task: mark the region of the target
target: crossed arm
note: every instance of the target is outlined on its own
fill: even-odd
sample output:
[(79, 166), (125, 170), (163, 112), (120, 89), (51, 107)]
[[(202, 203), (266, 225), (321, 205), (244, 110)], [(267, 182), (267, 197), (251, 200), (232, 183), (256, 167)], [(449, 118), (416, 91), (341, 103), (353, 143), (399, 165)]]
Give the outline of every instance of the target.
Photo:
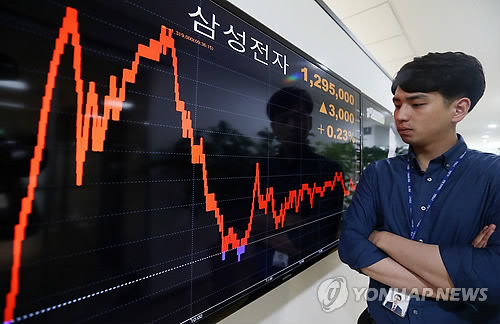
[(376, 163), (368, 166), (356, 189), (352, 202), (344, 217), (344, 225), (339, 244), (339, 255), (342, 261), (352, 268), (365, 274), (377, 281), (391, 287), (411, 290), (418, 288), (419, 294), (428, 296), (428, 288), (435, 292), (440, 288), (444, 289), (457, 287), (466, 288), (488, 288), (488, 294), (500, 298), (500, 280), (497, 275), (500, 270), (500, 235), (494, 230), (499, 223), (500, 207), (498, 195), (500, 181), (493, 181), (484, 211), (484, 218), (490, 225), (484, 227), (468, 247), (465, 243), (455, 245), (441, 246), (413, 241), (393, 233), (373, 230), (381, 227), (384, 222), (383, 217), (376, 212), (384, 206), (379, 206), (378, 183), (375, 174)]
[[(426, 244), (419, 242), (410, 240), (389, 232), (380, 231), (374, 230), (368, 239), (377, 247), (385, 252), (389, 257), (381, 260), (367, 267), (360, 269), (363, 273), (378, 281), (395, 288), (405, 288), (409, 290), (417, 288), (420, 294), (423, 294), (423, 288), (430, 288), (434, 291), (438, 288), (454, 288), (453, 284), (442, 260), (438, 245)], [(474, 248), (482, 248), (486, 247), (488, 240), (497, 227), (493, 224), (484, 227), (473, 241), (472, 244)]]

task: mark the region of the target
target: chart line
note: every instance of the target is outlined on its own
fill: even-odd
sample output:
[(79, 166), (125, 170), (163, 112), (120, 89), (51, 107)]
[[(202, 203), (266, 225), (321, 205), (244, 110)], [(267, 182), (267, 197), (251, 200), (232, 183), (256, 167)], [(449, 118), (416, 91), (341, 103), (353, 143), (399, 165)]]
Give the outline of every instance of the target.
[[(48, 120), (61, 57), (65, 52), (65, 45), (70, 44), (73, 48), (73, 63), (76, 97), (76, 181), (76, 186), (82, 186), (84, 169), (90, 139), (92, 143), (91, 150), (95, 152), (103, 152), (110, 119), (119, 122), (123, 104), (126, 98), (127, 84), (135, 84), (139, 63), (142, 58), (158, 62), (162, 56), (170, 52), (173, 70), (175, 110), (181, 114), (182, 137), (190, 140), (191, 152), (191, 164), (201, 165), (205, 200), (206, 212), (214, 212), (221, 238), (222, 259), (225, 260), (225, 252), (231, 249), (237, 249), (238, 260), (245, 251), (245, 247), (251, 234), (254, 213), (256, 209), (263, 210), (266, 214), (270, 211), (274, 220), (275, 228), (283, 227), (287, 211), (293, 210), (298, 214), (301, 201), (308, 201), (312, 209), (315, 196), (323, 197), (327, 189), (333, 191), (336, 185), (342, 186), (344, 195), (348, 195), (356, 188), (351, 178), (347, 187), (344, 183), (342, 172), (335, 172), (334, 178), (319, 185), (315, 183), (311, 186), (306, 183), (296, 190), (290, 190), (278, 210), (274, 195), (274, 187), (264, 188), (265, 193), (261, 194), (259, 162), (255, 167), (255, 180), (253, 188), (252, 203), (248, 225), (243, 237), (239, 238), (233, 227), (224, 228), (224, 219), (214, 193), (209, 192), (206, 158), (204, 151), (204, 139), (200, 136), (199, 143), (195, 143), (191, 113), (185, 106), (185, 102), (180, 99), (180, 90), (178, 70), (178, 60), (174, 43), (173, 30), (162, 26), (158, 40), (149, 39), (149, 46), (139, 44), (130, 69), (123, 68), (120, 88), (118, 88), (118, 78), (111, 74), (109, 78), (109, 93), (104, 98), (103, 116), (99, 114), (99, 97), (95, 89), (95, 82), (90, 80), (86, 97), (83, 88), (84, 82), (81, 76), (82, 62), (78, 15), (78, 10), (67, 7), (49, 66), (38, 126), (37, 139), (33, 157), (30, 162), (29, 179), (26, 197), (22, 198), (18, 224), (14, 226), (13, 257), (11, 271), (10, 290), (6, 297), (6, 305), (4, 311), (4, 322), (13, 321), (17, 296), (19, 292), (19, 273), (25, 230), (28, 223), (28, 217), (31, 213), (46, 141)], [(85, 101), (85, 113), (82, 112)]]

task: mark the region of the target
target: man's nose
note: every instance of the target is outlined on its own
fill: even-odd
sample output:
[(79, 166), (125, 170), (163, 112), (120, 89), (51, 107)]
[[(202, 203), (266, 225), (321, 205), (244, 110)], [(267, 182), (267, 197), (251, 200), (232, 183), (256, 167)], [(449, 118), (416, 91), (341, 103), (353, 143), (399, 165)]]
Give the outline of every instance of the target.
[(402, 104), (400, 108), (395, 111), (395, 119), (399, 121), (407, 121), (409, 118), (411, 113), (411, 109), (410, 105), (406, 104)]

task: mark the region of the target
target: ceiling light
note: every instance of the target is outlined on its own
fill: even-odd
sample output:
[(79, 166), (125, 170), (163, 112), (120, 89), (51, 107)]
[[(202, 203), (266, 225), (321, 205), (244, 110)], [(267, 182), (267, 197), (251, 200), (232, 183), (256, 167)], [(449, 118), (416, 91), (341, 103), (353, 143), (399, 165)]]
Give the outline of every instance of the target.
[(24, 104), (16, 102), (4, 101), (0, 101), (0, 108), (9, 108), (20, 109), (24, 108)]
[(488, 128), (495, 128), (498, 126), (495, 124), (490, 124), (489, 123)]
[(23, 91), (21, 90), (26, 90), (29, 88), (28, 83), (24, 81), (14, 80), (0, 80), (0, 88), (5, 88), (9, 90), (18, 90)]
[(485, 139), (489, 138), (489, 135), (483, 135), (482, 138)]

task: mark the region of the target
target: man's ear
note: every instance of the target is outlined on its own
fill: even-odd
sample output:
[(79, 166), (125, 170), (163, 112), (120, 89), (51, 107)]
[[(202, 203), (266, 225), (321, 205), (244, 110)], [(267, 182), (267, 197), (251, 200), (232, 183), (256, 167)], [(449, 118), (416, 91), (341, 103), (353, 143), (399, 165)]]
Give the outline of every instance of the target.
[(457, 123), (461, 121), (467, 114), (471, 105), (471, 103), (470, 99), (466, 97), (462, 97), (462, 98), (455, 100), (452, 104), (454, 110), (454, 114), (452, 120), (453, 122)]

